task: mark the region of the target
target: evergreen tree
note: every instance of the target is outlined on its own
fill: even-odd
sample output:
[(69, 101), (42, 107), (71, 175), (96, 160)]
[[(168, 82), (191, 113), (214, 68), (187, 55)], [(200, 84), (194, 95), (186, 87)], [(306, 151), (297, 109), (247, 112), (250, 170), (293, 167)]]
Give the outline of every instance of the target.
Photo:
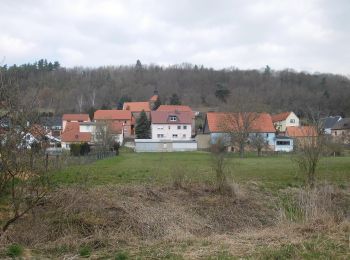
[(219, 82), (217, 85), (217, 88), (215, 92), (215, 96), (221, 101), (225, 103), (226, 103), (227, 100), (225, 99), (230, 95), (230, 91), (221, 84)]
[(170, 98), (170, 105), (181, 105), (181, 102), (179, 97), (175, 92)]
[(135, 132), (136, 134), (136, 138), (139, 139), (150, 139), (150, 123), (144, 110), (141, 113), (139, 118), (137, 119)]
[(154, 104), (153, 110), (157, 110), (158, 108), (161, 104), (161, 100), (159, 96), (158, 96)]

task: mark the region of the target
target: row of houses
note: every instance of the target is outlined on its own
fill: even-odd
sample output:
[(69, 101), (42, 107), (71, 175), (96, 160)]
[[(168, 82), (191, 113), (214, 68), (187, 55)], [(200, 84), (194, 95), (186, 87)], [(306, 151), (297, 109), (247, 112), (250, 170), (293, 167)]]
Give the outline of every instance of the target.
[[(204, 123), (200, 130), (195, 128), (197, 112), (193, 111), (188, 105), (161, 105), (157, 108), (158, 93), (154, 94), (147, 102), (124, 102), (122, 110), (113, 109), (109, 110), (96, 110), (91, 120), (88, 114), (65, 114), (61, 117), (42, 117), (39, 124), (45, 135), (51, 137), (55, 144), (61, 142), (62, 149), (70, 149), (71, 143), (82, 143), (86, 142), (94, 146), (100, 145), (106, 142), (116, 142), (123, 144), (126, 140), (131, 141), (136, 151), (142, 152), (151, 151), (184, 151), (202, 149), (206, 149), (220, 138), (228, 139), (234, 133), (246, 131), (248, 135), (248, 140), (258, 136), (263, 138), (267, 149), (274, 151), (292, 151), (296, 141), (317, 135), (317, 131), (309, 126), (301, 126), (298, 116), (292, 112), (287, 112), (271, 115), (267, 113), (250, 113), (210, 112), (204, 113)], [(327, 117), (322, 120), (324, 133), (337, 137), (349, 136), (350, 128), (350, 118)], [(135, 139), (136, 122), (143, 110), (151, 123), (150, 128), (151, 132), (150, 139)], [(232, 151), (236, 147), (230, 147)]]

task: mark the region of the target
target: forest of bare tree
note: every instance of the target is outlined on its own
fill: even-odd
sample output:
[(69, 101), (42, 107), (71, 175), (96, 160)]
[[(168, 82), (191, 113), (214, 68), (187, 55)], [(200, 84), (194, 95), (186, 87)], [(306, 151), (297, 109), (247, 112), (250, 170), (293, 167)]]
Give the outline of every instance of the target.
[(49, 62), (45, 60), (40, 60), (32, 64), (15, 65), (8, 67), (6, 65), (1, 67), (5, 79), (15, 79), (21, 90), (24, 100), (36, 96), (42, 111), (51, 111), (56, 114), (61, 114), (67, 112), (88, 112), (92, 109), (109, 108), (116, 108), (119, 100), (130, 99), (134, 101), (141, 101), (146, 100), (152, 95), (154, 90), (158, 90), (162, 103), (169, 103), (171, 97), (175, 92), (180, 98), (181, 102), (201, 111), (214, 110), (227, 110), (234, 107), (235, 103), (244, 101), (250, 104), (250, 109), (256, 111), (277, 112), (291, 110), (302, 116), (305, 105), (309, 105), (322, 111), (324, 115), (333, 115), (350, 116), (350, 79), (344, 76), (329, 74), (298, 72), (288, 69), (277, 71), (268, 67), (258, 70), (243, 70), (232, 68), (218, 70), (190, 64), (183, 64), (164, 67), (153, 65), (142, 65), (139, 60), (134, 66), (113, 66), (94, 68), (79, 67), (71, 68), (64, 68), (57, 62)]

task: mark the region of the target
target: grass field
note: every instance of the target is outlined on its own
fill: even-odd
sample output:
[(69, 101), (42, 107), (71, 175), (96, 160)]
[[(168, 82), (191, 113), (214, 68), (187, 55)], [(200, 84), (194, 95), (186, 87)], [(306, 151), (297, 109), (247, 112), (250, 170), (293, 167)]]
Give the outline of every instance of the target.
[[(122, 152), (120, 156), (98, 161), (92, 164), (73, 166), (60, 171), (55, 174), (55, 181), (59, 184), (73, 184), (79, 182), (84, 181), (91, 185), (97, 185), (127, 183), (171, 183), (173, 174), (180, 173), (185, 174), (185, 180), (189, 182), (201, 182), (212, 181), (214, 176), (211, 165), (211, 159), (210, 154), (203, 152), (181, 153), (140, 153)], [(251, 181), (257, 182), (267, 187), (275, 189), (282, 188), (289, 186), (300, 186), (303, 182), (303, 175), (299, 173), (297, 168), (289, 155), (280, 155), (282, 156), (260, 157), (252, 156), (242, 159), (235, 157), (229, 157), (227, 160), (227, 170), (234, 180), (240, 183)], [(350, 157), (325, 157), (321, 161), (317, 170), (319, 182), (325, 181), (335, 183), (341, 185), (350, 181)]]

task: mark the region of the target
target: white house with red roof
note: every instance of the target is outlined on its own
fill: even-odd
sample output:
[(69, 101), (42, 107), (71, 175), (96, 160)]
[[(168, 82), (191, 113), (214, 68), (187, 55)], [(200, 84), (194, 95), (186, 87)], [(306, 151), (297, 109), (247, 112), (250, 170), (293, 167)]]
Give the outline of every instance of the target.
[(191, 126), (192, 130), (191, 131), (191, 135), (194, 136), (196, 132), (195, 125), (195, 114), (191, 108), (192, 107), (190, 107), (186, 105), (160, 105), (157, 111), (177, 112), (187, 112), (191, 114)]
[(299, 119), (294, 112), (284, 112), (278, 114), (272, 115), (272, 121), (277, 131), (281, 132), (285, 132), (287, 127), (299, 127), (300, 125)]
[(192, 112), (176, 111), (157, 111), (151, 111), (151, 125), (152, 139), (157, 140), (190, 140), (192, 135)]
[(74, 143), (83, 143), (88, 142), (86, 143), (91, 143), (92, 139), (92, 133), (90, 132), (81, 132), (80, 129), (80, 122), (66, 122), (65, 128), (61, 135), (61, 145), (63, 149), (67, 149), (68, 150), (70, 149), (70, 145)]

